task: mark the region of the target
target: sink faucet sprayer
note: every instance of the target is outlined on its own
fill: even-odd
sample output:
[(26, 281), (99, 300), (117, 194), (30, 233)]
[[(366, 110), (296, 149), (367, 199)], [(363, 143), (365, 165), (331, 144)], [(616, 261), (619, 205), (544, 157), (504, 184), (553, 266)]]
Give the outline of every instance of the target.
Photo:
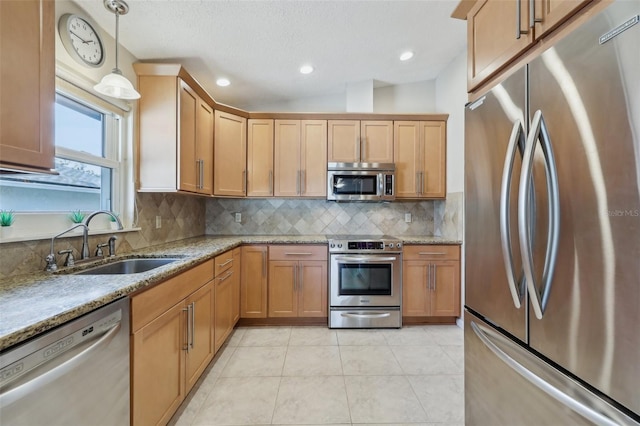
[[(45, 259), (47, 263), (45, 270), (49, 272), (57, 271), (57, 266), (54, 251), (54, 240), (59, 237), (81, 226), (83, 230), (83, 240), (81, 254), (81, 259), (88, 259), (89, 257), (88, 237), (89, 223), (97, 214), (106, 214), (112, 217), (116, 222), (118, 226), (118, 230), (124, 229), (120, 219), (112, 212), (104, 210), (100, 210), (89, 214), (83, 223), (77, 224), (52, 237), (51, 242), (50, 252)], [(111, 244), (113, 244), (110, 239), (110, 250), (111, 248)], [(109, 253), (113, 253), (111, 249)]]

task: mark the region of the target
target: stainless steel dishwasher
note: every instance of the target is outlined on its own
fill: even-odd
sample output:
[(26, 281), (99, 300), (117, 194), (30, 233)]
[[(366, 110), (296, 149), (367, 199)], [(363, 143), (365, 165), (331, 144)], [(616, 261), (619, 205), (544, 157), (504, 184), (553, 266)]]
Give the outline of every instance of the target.
[(129, 328), (129, 298), (124, 298), (47, 332), (0, 354), (0, 423), (8, 425), (128, 425), (130, 421)]

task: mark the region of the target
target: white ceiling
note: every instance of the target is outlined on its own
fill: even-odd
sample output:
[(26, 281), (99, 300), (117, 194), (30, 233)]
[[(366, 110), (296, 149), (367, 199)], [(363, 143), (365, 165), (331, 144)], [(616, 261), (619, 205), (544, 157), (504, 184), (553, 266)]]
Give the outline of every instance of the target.
[[(145, 61), (180, 62), (218, 102), (248, 109), (252, 106), (345, 92), (347, 84), (373, 80), (376, 87), (415, 82), (434, 79), (466, 46), (466, 22), (449, 18), (459, 0), (310, 1), (170, 0), (128, 0), (130, 12), (120, 18), (120, 43), (139, 59)], [(102, 0), (75, 0), (109, 34), (114, 35), (115, 16), (104, 8)], [(415, 51), (414, 59), (404, 62), (399, 62), (399, 54), (405, 50)], [(299, 74), (300, 65), (309, 63), (316, 71), (309, 75)], [(224, 88), (214, 85), (218, 77), (227, 77), (232, 83)]]

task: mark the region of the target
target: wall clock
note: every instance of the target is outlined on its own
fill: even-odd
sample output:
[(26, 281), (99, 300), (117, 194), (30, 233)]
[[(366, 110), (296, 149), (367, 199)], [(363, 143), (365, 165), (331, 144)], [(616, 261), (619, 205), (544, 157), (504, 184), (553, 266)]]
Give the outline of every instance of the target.
[(65, 14), (60, 17), (58, 24), (58, 31), (63, 44), (65, 48), (72, 58), (83, 65), (96, 68), (101, 66), (105, 60), (105, 55), (102, 41), (98, 32), (90, 22), (86, 19), (74, 14)]

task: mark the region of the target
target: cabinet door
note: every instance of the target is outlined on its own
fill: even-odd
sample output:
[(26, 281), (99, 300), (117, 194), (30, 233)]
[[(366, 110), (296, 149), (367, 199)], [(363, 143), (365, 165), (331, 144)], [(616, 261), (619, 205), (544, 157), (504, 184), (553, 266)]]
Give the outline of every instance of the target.
[(178, 188), (183, 191), (196, 192), (198, 185), (197, 177), (196, 142), (196, 117), (199, 107), (199, 98), (195, 92), (183, 81), (179, 79), (179, 91), (178, 102), (179, 124), (178, 128), (179, 138), (178, 144), (179, 162), (178, 176), (179, 182)]
[(213, 195), (213, 159), (214, 113), (212, 108), (201, 99), (199, 99), (196, 121), (196, 160), (198, 161), (196, 169), (197, 174), (196, 180), (199, 184), (196, 190), (199, 193)]
[(323, 120), (303, 120), (301, 123), (301, 147), (300, 151), (301, 171), (300, 195), (308, 197), (326, 197), (327, 185), (327, 121)]
[(360, 125), (360, 121), (354, 120), (328, 120), (328, 162), (359, 162), (361, 154)]
[(213, 359), (214, 353), (214, 290), (213, 281), (209, 282), (191, 295), (186, 301), (187, 309), (187, 319), (190, 323), (188, 326), (189, 334), (187, 337), (188, 349), (186, 353), (186, 392), (189, 392), (209, 363)]
[(581, 8), (592, 0), (535, 0), (535, 37), (539, 38), (553, 29), (570, 17)]
[(500, 0), (479, 0), (469, 13), (467, 19), (468, 31), (468, 91), (470, 92), (481, 83), (530, 46), (534, 42), (533, 32), (529, 28), (529, 0), (504, 1)]
[(242, 270), (241, 277), (241, 292), (240, 299), (241, 303), (240, 318), (267, 318), (267, 246), (242, 246), (242, 251), (241, 266)]
[(232, 295), (231, 324), (230, 328), (232, 329), (236, 324), (240, 317), (240, 308), (241, 286), (241, 248), (237, 248), (233, 250), (233, 260), (234, 260), (232, 268), (233, 274), (231, 278), (232, 282)]
[(247, 197), (264, 197), (273, 196), (273, 161), (274, 139), (274, 121), (271, 119), (248, 119), (248, 125), (247, 148)]
[(216, 110), (215, 112), (214, 147), (214, 195), (225, 196), (232, 196), (241, 197), (245, 195), (246, 175), (246, 119), (232, 114)]
[(432, 284), (430, 314), (433, 316), (460, 316), (460, 263), (455, 261), (432, 262)]
[(228, 336), (232, 328), (232, 305), (233, 301), (232, 286), (232, 281), (233, 271), (232, 269), (215, 278), (215, 305), (214, 314), (215, 318), (214, 325), (215, 352), (217, 352), (223, 344)]
[(15, 170), (54, 169), (54, 133), (55, 77), (55, 2), (47, 0), (28, 0), (26, 1), (0, 1), (0, 38), (2, 45), (0, 52), (0, 116), (0, 165)]
[(297, 315), (300, 317), (327, 317), (327, 261), (300, 261), (298, 264), (297, 290), (298, 294), (298, 304)]
[(300, 141), (301, 133), (299, 120), (275, 120), (275, 156), (274, 160), (275, 170), (274, 195), (284, 197), (298, 196), (300, 192), (301, 179), (300, 178)]
[(268, 317), (297, 317), (298, 306), (296, 286), (298, 271), (298, 261), (269, 261), (269, 268), (268, 305)]
[(422, 198), (446, 198), (446, 129), (445, 122), (439, 121), (424, 121), (420, 122), (421, 144), (421, 149), (420, 158), (423, 162), (420, 173), (419, 193)]
[(361, 121), (361, 161), (371, 163), (394, 163), (393, 132), (393, 121)]
[(132, 335), (132, 413), (133, 425), (166, 424), (185, 397), (184, 354), (186, 347), (185, 324), (186, 316), (184, 303), (179, 303)]
[(394, 124), (394, 156), (396, 167), (396, 172), (395, 189), (397, 198), (414, 198), (418, 197), (419, 173), (421, 165), (421, 161), (419, 156), (421, 143), (420, 138), (420, 122), (416, 121), (396, 121)]
[(424, 316), (428, 316), (430, 312), (430, 292), (428, 280), (429, 264), (423, 261), (403, 261), (403, 316), (409, 316), (413, 317)]

